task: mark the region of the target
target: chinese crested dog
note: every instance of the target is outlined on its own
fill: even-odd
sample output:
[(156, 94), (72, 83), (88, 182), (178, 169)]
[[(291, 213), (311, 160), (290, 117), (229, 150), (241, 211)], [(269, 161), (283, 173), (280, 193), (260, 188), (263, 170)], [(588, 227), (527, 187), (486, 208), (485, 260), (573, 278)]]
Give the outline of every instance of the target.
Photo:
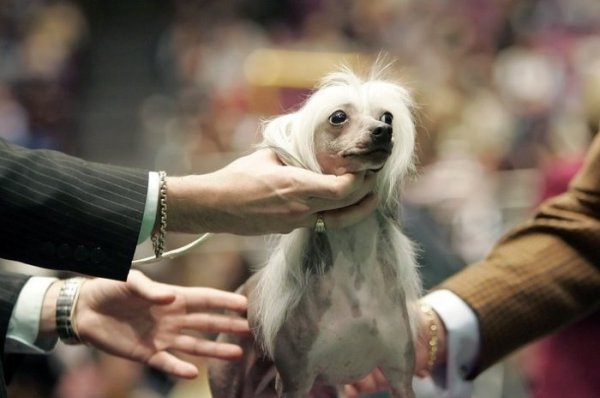
[(262, 146), (273, 149), (285, 163), (326, 174), (361, 173), (376, 173), (378, 208), (367, 218), (345, 229), (328, 229), (318, 222), (315, 229), (300, 229), (278, 237), (267, 263), (239, 290), (249, 297), (248, 317), (254, 333), (254, 341), (239, 341), (240, 337), (220, 336), (243, 345), (246, 355), (241, 363), (213, 362), (210, 367), (211, 387), (216, 398), (274, 396), (272, 379), (276, 378), (276, 396), (288, 398), (336, 396), (336, 386), (357, 381), (378, 367), (390, 383), (394, 397), (413, 398), (412, 377), (415, 361), (414, 345), (419, 297), (421, 288), (412, 244), (401, 230), (399, 220), (399, 201), (402, 182), (413, 167), (415, 133), (409, 93), (402, 86), (379, 77), (377, 70), (363, 80), (347, 68), (327, 76), (299, 110), (273, 119), (264, 125)]

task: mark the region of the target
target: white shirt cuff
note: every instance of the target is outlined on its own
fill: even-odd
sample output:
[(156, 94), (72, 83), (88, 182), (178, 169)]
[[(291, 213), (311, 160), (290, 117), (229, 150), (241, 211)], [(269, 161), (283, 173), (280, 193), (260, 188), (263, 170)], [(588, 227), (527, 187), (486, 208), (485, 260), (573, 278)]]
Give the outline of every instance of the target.
[(147, 196), (144, 210), (143, 219), (138, 237), (138, 245), (149, 238), (152, 232), (156, 219), (159, 196), (159, 187), (160, 183), (159, 174), (156, 172), (150, 172), (149, 174)]
[(426, 295), (422, 300), (434, 309), (444, 324), (447, 331), (447, 359), (445, 365), (436, 367), (432, 376), (436, 385), (444, 390), (443, 397), (456, 398), (470, 397), (472, 393), (472, 382), (465, 379), (475, 365), (479, 351), (480, 338), (477, 317), (471, 308), (458, 296), (448, 290), (439, 290)]
[(57, 342), (57, 337), (38, 339), (39, 328), (42, 306), (46, 292), (50, 285), (58, 279), (47, 277), (31, 277), (23, 287), (15, 304), (8, 326), (5, 344), (5, 352), (13, 353), (32, 354), (46, 354), (53, 350)]

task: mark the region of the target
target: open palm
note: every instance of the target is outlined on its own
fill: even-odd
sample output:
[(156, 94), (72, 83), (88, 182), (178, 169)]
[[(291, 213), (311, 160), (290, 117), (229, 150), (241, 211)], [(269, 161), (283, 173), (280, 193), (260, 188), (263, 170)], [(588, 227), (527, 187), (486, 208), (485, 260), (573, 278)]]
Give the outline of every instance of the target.
[(154, 282), (138, 271), (131, 270), (127, 282), (118, 282), (102, 279), (87, 280), (82, 287), (75, 314), (75, 320), (81, 340), (103, 351), (121, 357), (141, 362), (177, 377), (192, 378), (197, 376), (198, 370), (194, 365), (175, 356), (176, 352), (225, 359), (238, 359), (243, 353), (239, 346), (211, 341), (201, 334), (207, 332), (245, 334), (249, 332), (248, 323), (244, 318), (217, 314), (208, 311), (231, 310), (240, 313), (245, 313), (247, 302), (244, 296), (209, 288), (175, 286)]

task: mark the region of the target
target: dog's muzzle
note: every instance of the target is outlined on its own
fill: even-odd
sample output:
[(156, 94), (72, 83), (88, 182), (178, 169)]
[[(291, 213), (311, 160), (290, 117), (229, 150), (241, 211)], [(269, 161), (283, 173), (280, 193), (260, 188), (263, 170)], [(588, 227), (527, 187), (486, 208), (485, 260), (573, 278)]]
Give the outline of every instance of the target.
[(371, 133), (371, 137), (373, 144), (382, 146), (386, 145), (390, 143), (392, 138), (392, 127), (388, 125), (382, 126), (373, 129)]

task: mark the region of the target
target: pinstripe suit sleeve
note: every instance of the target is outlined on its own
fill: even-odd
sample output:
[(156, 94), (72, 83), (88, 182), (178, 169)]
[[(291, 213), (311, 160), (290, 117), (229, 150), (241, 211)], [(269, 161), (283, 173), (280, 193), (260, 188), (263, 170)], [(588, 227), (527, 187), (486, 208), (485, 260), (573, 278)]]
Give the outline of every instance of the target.
[(584, 167), (571, 183), (568, 192), (544, 203), (532, 219), (507, 234), (483, 262), (470, 266), (437, 287), (451, 290), (463, 299), (474, 311), (478, 318), (481, 337), (481, 349), (477, 368), (472, 377), (517, 348), (535, 339), (558, 329), (600, 307), (600, 134), (590, 148)]
[(20, 292), (29, 277), (29, 276), (8, 273), (0, 271), (0, 397), (6, 395), (5, 386), (5, 370), (12, 367), (13, 363), (6, 363), (4, 349), (7, 330), (11, 315), (15, 304), (18, 298)]
[(0, 271), (0, 353), (4, 354), (5, 339), (11, 315), (15, 304), (18, 298), (20, 292), (26, 282), (29, 278), (29, 276), (8, 273)]
[(0, 231), (0, 256), (47, 268), (66, 270), (106, 278), (125, 279), (134, 253), (141, 224), (147, 192), (148, 171), (87, 162), (53, 151), (33, 151), (10, 145), (0, 140), (0, 217), (2, 224)]

